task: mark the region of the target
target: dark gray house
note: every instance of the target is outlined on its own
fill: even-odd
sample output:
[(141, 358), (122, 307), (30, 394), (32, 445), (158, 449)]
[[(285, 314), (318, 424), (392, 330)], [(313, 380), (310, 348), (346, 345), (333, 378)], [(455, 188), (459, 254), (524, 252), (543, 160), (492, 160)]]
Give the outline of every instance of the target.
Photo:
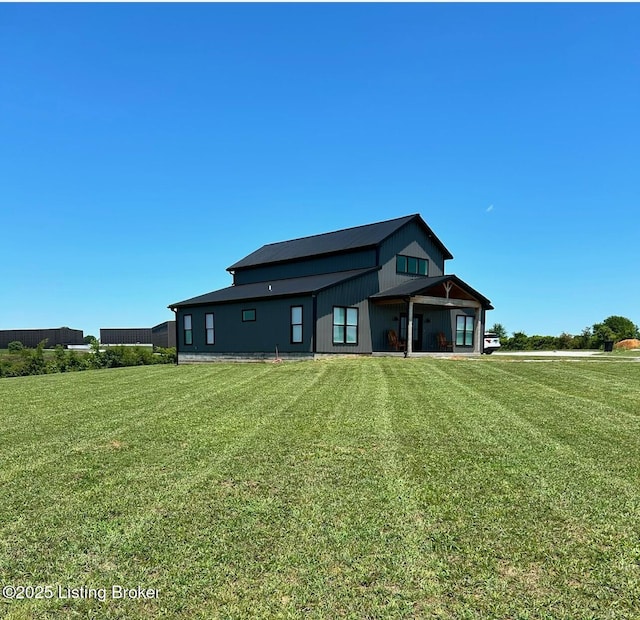
[(445, 261), (454, 258), (418, 213), (400, 218), (308, 237), (266, 245), (227, 268), (233, 277), (232, 286), (169, 305), (176, 315), (178, 360), (182, 362), (207, 361), (232, 357), (274, 357), (277, 351), (281, 358), (306, 357), (333, 354), (368, 354), (398, 352), (408, 354), (424, 351), (481, 352), (486, 310), (492, 309), (490, 301), (456, 276), (445, 274)]

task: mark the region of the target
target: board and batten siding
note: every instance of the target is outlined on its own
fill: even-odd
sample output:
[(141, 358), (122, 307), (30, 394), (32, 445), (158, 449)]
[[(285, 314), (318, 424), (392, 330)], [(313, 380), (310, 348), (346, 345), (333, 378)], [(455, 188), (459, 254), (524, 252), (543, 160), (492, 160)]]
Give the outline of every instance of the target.
[[(316, 352), (321, 354), (330, 353), (348, 354), (353, 353), (372, 353), (372, 344), (368, 297), (378, 291), (378, 275), (375, 271), (336, 285), (317, 294), (317, 345)], [(358, 342), (355, 346), (351, 344), (337, 345), (333, 344), (333, 310), (334, 306), (358, 308)]]
[[(178, 331), (179, 349), (181, 353), (226, 354), (259, 353), (274, 354), (277, 346), (280, 353), (311, 353), (313, 349), (313, 301), (311, 295), (262, 300), (248, 300), (239, 302), (207, 305), (178, 309)], [(303, 306), (303, 336), (302, 343), (291, 344), (291, 306)], [(206, 345), (205, 314), (214, 313), (215, 344)], [(187, 314), (192, 314), (193, 345), (186, 345), (184, 341), (183, 317)], [(255, 310), (256, 321), (242, 321), (242, 310)]]
[(381, 291), (394, 287), (418, 276), (396, 273), (396, 256), (400, 254), (415, 257), (428, 259), (428, 276), (440, 276), (444, 274), (444, 258), (441, 251), (416, 222), (409, 222), (386, 239), (380, 247), (379, 258), (381, 269), (379, 273), (379, 285)]
[(285, 263), (278, 263), (239, 269), (234, 273), (234, 284), (238, 285), (275, 280), (338, 272), (376, 266), (376, 249), (365, 249), (340, 254), (307, 258)]

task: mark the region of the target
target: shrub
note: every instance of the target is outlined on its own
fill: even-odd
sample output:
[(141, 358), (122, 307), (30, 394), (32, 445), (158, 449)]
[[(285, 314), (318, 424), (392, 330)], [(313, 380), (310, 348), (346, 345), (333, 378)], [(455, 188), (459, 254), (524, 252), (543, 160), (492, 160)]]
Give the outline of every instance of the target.
[(76, 351), (71, 350), (67, 352), (67, 370), (71, 371), (75, 371), (84, 370), (90, 368), (89, 358), (85, 355), (79, 356)]
[(66, 372), (68, 364), (66, 353), (62, 345), (58, 344), (55, 348), (54, 353), (54, 361), (47, 366), (53, 372)]
[(97, 341), (91, 345), (93, 350), (91, 354), (79, 354), (75, 351), (65, 351), (61, 344), (55, 347), (52, 358), (45, 360), (44, 353), (45, 339), (34, 350), (21, 348), (20, 355), (12, 358), (8, 356), (4, 359), (0, 358), (0, 377), (12, 377), (81, 370), (170, 363), (176, 362), (176, 348), (159, 348), (155, 353), (151, 348), (117, 346), (101, 350)]
[(29, 355), (27, 357), (27, 365), (26, 363), (27, 374), (31, 375), (46, 374), (47, 368), (44, 357), (44, 348), (46, 344), (46, 339), (40, 342), (35, 349), (29, 351)]
[(175, 347), (165, 348), (161, 347), (157, 347), (156, 350), (156, 363), (172, 364), (176, 362), (177, 356), (176, 349)]
[(22, 351), (24, 349), (24, 345), (19, 341), (13, 341), (8, 343), (8, 351), (13, 353)]

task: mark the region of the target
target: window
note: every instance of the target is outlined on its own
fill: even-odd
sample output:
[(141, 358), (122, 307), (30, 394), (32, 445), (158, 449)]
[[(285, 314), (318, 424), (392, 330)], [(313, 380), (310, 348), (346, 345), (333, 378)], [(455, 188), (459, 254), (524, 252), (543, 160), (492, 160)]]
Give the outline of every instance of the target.
[(333, 314), (333, 344), (358, 344), (357, 334), (358, 328), (358, 308), (334, 307)]
[(184, 345), (193, 345), (192, 319), (192, 315), (188, 314), (189, 315), (184, 315), (183, 319), (183, 323)]
[(458, 315), (456, 323), (456, 346), (473, 346), (474, 317), (472, 316)]
[(206, 345), (211, 345), (215, 344), (214, 313), (206, 313), (205, 316)]
[(417, 275), (428, 276), (428, 260), (423, 258), (400, 255), (396, 255), (396, 272), (402, 274)]
[(256, 321), (256, 310), (254, 309), (246, 309), (242, 310), (242, 321), (245, 322), (251, 322)]
[(291, 306), (291, 344), (302, 343), (303, 339), (303, 310), (302, 306)]

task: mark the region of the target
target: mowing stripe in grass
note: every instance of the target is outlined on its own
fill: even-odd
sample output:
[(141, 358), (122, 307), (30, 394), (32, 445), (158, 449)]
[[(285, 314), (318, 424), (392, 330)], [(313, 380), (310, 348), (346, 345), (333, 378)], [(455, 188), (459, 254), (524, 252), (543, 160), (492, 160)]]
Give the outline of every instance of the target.
[[(585, 362), (530, 364), (495, 361), (345, 359), (287, 364), (152, 367), (56, 376), (0, 385), (1, 426), (10, 430), (0, 437), (0, 455), (11, 458), (0, 470), (0, 577), (4, 582), (88, 584), (139, 583), (162, 590), (160, 601), (93, 604), (89, 602), (31, 601), (8, 608), (27, 618), (81, 617), (290, 618), (554, 618), (635, 618), (640, 607), (637, 414), (638, 387), (635, 365)], [(10, 431), (23, 409), (29, 422), (49, 434)], [(616, 384), (608, 397), (602, 394), (612, 373)], [(52, 389), (45, 402), (39, 392)]]

